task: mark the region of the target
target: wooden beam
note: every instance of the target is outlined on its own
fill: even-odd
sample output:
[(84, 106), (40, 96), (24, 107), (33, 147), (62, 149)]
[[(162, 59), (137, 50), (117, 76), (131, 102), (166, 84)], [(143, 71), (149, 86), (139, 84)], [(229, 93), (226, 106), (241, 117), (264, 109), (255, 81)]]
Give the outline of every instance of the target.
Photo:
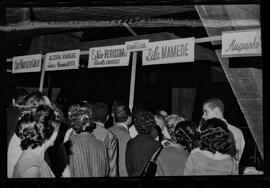
[[(211, 36), (213, 37), (209, 37), (199, 38), (195, 39), (195, 43), (203, 43), (207, 42), (220, 41), (221, 43), (221, 39), (222, 37), (220, 36)], [(83, 50), (85, 51), (80, 51), (80, 55), (87, 55), (89, 54), (89, 50)], [(7, 58), (6, 61), (8, 62), (12, 62), (12, 58)], [(127, 23), (123, 24), (128, 30), (132, 29), (130, 27), (126, 27), (127, 24), (125, 24)], [(133, 34), (136, 34), (133, 30), (131, 31), (130, 31), (134, 36), (138, 36)]]

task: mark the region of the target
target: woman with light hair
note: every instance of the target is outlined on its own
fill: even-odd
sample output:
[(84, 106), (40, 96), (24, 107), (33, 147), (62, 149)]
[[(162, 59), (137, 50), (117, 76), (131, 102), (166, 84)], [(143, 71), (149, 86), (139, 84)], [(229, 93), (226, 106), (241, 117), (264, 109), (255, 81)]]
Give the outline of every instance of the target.
[(167, 128), (167, 130), (169, 134), (168, 136), (170, 137), (167, 138), (171, 143), (176, 144), (176, 140), (174, 132), (176, 126), (178, 122), (181, 122), (185, 120), (186, 119), (181, 116), (176, 114), (171, 114), (167, 116), (165, 120), (165, 125)]

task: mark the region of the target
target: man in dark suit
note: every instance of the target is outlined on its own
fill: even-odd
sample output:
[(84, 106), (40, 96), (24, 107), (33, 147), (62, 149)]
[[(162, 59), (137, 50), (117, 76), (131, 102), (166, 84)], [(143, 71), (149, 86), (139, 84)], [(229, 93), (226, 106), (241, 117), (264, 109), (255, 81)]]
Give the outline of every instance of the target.
[(119, 145), (119, 156), (118, 160), (119, 168), (119, 175), (122, 176), (128, 176), (126, 168), (125, 158), (126, 150), (127, 143), (131, 138), (129, 134), (129, 128), (131, 124), (132, 120), (131, 112), (129, 108), (125, 105), (120, 105), (122, 104), (115, 106), (113, 113), (115, 120), (115, 125), (109, 128), (110, 131), (117, 137)]

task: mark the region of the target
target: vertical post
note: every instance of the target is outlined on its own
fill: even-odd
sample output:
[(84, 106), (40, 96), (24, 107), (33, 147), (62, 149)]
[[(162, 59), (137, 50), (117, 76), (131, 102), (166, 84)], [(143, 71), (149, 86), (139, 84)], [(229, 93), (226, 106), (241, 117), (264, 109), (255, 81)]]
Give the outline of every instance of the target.
[(43, 91), (43, 87), (45, 74), (45, 59), (44, 61), (45, 57), (43, 54), (42, 59), (42, 68), (41, 72), (42, 70), (41, 75), (39, 87), (39, 91), (42, 92)]
[[(137, 56), (137, 52), (133, 51), (135, 52), (132, 52), (132, 67), (131, 76), (130, 87), (129, 104), (129, 108), (132, 110), (134, 102), (134, 98), (135, 84), (136, 68)], [(124, 22), (123, 24), (129, 31), (133, 36), (137, 36), (137, 35), (129, 26), (129, 25)]]
[(50, 100), (52, 100), (52, 76), (49, 72), (48, 75), (48, 79), (47, 83), (48, 91), (47, 95)]
[(135, 84), (136, 68), (137, 56), (137, 52), (133, 51), (135, 52), (132, 52), (132, 68), (131, 75), (130, 88), (129, 103), (129, 108), (132, 110), (134, 102), (134, 96)]

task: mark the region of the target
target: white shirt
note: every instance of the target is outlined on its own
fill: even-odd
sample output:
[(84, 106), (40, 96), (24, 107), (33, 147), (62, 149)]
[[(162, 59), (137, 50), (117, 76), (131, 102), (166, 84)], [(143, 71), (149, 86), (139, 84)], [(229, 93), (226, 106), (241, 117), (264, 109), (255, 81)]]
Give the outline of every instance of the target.
[(228, 127), (228, 128), (232, 133), (234, 137), (235, 141), (236, 149), (237, 151), (236, 158), (239, 164), (244, 148), (245, 144), (245, 142), (244, 137), (242, 131), (238, 128), (234, 126), (229, 124), (225, 119), (223, 119), (221, 120), (225, 121)]
[(137, 136), (138, 134), (138, 133), (134, 125), (132, 125), (129, 129), (129, 133), (131, 138), (133, 138)]

